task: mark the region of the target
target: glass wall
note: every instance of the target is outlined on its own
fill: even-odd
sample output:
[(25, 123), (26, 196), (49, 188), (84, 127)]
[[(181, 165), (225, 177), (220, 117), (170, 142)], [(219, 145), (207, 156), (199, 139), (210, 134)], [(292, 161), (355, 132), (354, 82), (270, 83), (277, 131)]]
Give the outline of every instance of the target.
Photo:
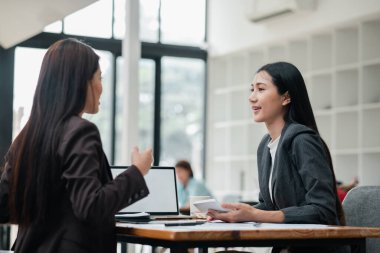
[(14, 139), (25, 125), (30, 115), (31, 109), (32, 107), (34, 94), (38, 79), (40, 69), (43, 57), (46, 51), (45, 49), (28, 48), (22, 47), (17, 47), (15, 51), (14, 85), (13, 114), (13, 134), (12, 138)]
[[(139, 147), (143, 149), (153, 146), (158, 155), (155, 160), (156, 164), (172, 165), (177, 159), (189, 159), (195, 168), (201, 169), (204, 153), (203, 132), (205, 85), (206, 52), (201, 47), (205, 39), (205, 0), (184, 1), (164, 0), (140, 0), (140, 38), (142, 42), (142, 54), (144, 58), (140, 59), (139, 84), (140, 92), (138, 109)], [(96, 48), (101, 47), (103, 51), (96, 50), (100, 57), (100, 63), (103, 75), (103, 91), (99, 113), (95, 115), (84, 115), (86, 119), (94, 122), (99, 128), (105, 151), (111, 163), (118, 164), (126, 154), (122, 154), (122, 133), (125, 113), (123, 111), (125, 79), (123, 75), (123, 59), (121, 55), (122, 40), (125, 30), (125, 13), (126, 0), (100, 0), (46, 27), (41, 35), (31, 41), (23, 42), (23, 47), (17, 47), (15, 63), (14, 116), (14, 125), (13, 136), (16, 136), (29, 117), (32, 101), (42, 59), (47, 47), (58, 39), (75, 36)], [(42, 49), (34, 48), (35, 45), (43, 45)], [(43, 40), (49, 37), (49, 43)], [(100, 42), (97, 38), (105, 39)]]
[(100, 0), (83, 9), (80, 10), (68, 16), (64, 20), (64, 33), (74, 35), (88, 36), (102, 38), (112, 38), (112, 18), (113, 12), (112, 5), (112, 1), (108, 0)]
[(178, 159), (185, 159), (191, 161), (196, 174), (200, 175), (203, 150), (203, 125), (204, 115), (203, 110), (204, 106), (205, 86), (205, 62), (198, 59), (191, 59), (171, 57), (163, 57), (162, 62), (162, 87), (161, 134), (162, 138), (160, 159), (162, 164), (173, 165)]
[(108, 158), (112, 157), (111, 152), (111, 148), (112, 142), (111, 138), (112, 132), (112, 117), (113, 95), (113, 85), (112, 87), (113, 79), (113, 56), (110, 52), (104, 51), (96, 50), (96, 52), (100, 57), (99, 65), (102, 72), (102, 81), (103, 91), (100, 100), (100, 111), (96, 114), (84, 114), (84, 118), (96, 124), (101, 134), (101, 138), (104, 150)]

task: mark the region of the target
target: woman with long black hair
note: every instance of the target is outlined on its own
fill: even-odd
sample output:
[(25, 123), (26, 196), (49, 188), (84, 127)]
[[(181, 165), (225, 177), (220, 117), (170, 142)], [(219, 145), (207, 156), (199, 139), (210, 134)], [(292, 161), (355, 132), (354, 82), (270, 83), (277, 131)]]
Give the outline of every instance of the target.
[(18, 233), (14, 248), (15, 252), (56, 252), (116, 252), (116, 243), (114, 214), (119, 210), (146, 196), (149, 192), (143, 176), (149, 171), (152, 161), (152, 149), (140, 153), (136, 147), (132, 152), (132, 166), (113, 180), (107, 159), (104, 153), (98, 129), (95, 125), (81, 117), (83, 113), (96, 114), (99, 109), (99, 100), (102, 92), (101, 71), (99, 65), (99, 58), (91, 47), (75, 39), (66, 39), (54, 43), (48, 50), (43, 60), (30, 116), (25, 126), (12, 144), (5, 159), (5, 164), (0, 183), (0, 222), (18, 224)]
[[(345, 225), (345, 220), (343, 210), (337, 194), (335, 177), (329, 150), (327, 146), (320, 136), (309, 99), (304, 79), (298, 69), (292, 64), (285, 62), (277, 62), (260, 67), (251, 85), (251, 93), (249, 100), (254, 120), (265, 123), (268, 133), (263, 138), (258, 148), (257, 158), (260, 194), (258, 204), (254, 206), (243, 204), (223, 204), (224, 207), (233, 210), (227, 213), (219, 213), (209, 209), (209, 219), (219, 219), (231, 222), (250, 221), (276, 223), (301, 223), (339, 225)], [(337, 249), (293, 249), (289, 252), (325, 252), (341, 250), (345, 253), (345, 248)], [(280, 248), (274, 248), (272, 252), (280, 252)]]

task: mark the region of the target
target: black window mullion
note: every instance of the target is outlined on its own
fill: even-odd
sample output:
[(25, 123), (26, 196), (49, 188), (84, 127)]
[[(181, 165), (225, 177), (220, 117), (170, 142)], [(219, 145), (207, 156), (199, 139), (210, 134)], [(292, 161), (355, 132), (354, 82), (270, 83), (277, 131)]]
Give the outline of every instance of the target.
[(154, 165), (159, 165), (160, 159), (160, 150), (161, 128), (161, 57), (153, 59), (155, 60), (155, 83), (154, 104), (154, 127), (153, 134), (154, 138), (153, 143), (154, 161)]
[(12, 142), (13, 115), (13, 92), (14, 74), (15, 52), (15, 48), (8, 49), (6, 50), (0, 47), (0, 102), (1, 100), (0, 113), (0, 167), (4, 161), (3, 159)]
[(117, 55), (113, 53), (113, 65), (112, 84), (112, 101), (111, 116), (112, 114), (111, 123), (111, 164), (115, 164), (115, 158), (116, 140), (115, 142), (116, 136), (116, 108), (117, 98), (116, 94), (117, 84)]

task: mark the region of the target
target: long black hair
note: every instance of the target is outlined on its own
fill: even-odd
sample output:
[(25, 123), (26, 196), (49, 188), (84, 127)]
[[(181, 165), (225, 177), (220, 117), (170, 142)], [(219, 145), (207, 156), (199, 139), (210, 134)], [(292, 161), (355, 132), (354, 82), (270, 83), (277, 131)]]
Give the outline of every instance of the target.
[[(304, 80), (300, 72), (293, 64), (286, 62), (275, 62), (263, 66), (256, 72), (265, 71), (270, 75), (274, 84), (277, 88), (279, 94), (284, 95), (287, 91), (292, 102), (288, 104), (284, 117), (285, 122), (295, 122), (306, 126), (314, 130), (319, 135), (318, 129)], [(323, 144), (328, 158), (328, 160), (333, 177), (334, 188), (336, 197), (336, 205), (338, 217), (341, 225), (345, 225), (345, 221), (344, 212), (337, 193), (336, 184), (336, 180), (331, 155), (328, 147), (324, 140), (321, 138)]]
[(9, 206), (11, 215), (11, 222), (23, 226), (33, 222), (42, 224), (48, 218), (49, 214), (62, 193), (62, 187), (60, 179), (61, 174), (58, 157), (56, 157), (58, 145), (61, 140), (62, 127), (67, 119), (74, 115), (78, 115), (84, 110), (89, 82), (99, 67), (99, 58), (91, 47), (75, 39), (64, 39), (56, 42), (50, 46), (43, 60), (35, 93), (31, 113), (25, 126), (12, 144), (6, 157), (6, 161), (11, 169)]

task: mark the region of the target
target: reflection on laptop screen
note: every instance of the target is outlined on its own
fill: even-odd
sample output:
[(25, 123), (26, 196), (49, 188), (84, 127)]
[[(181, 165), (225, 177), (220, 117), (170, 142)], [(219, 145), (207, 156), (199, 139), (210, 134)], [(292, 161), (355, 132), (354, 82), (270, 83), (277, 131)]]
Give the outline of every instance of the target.
[[(150, 194), (144, 198), (121, 210), (119, 213), (126, 213), (147, 212), (151, 214), (175, 215), (179, 213), (178, 206), (175, 167), (169, 167), (153, 166), (150, 170), (148, 174), (144, 177), (146, 181)], [(111, 166), (111, 170), (114, 178), (121, 173), (127, 169), (127, 166)]]

